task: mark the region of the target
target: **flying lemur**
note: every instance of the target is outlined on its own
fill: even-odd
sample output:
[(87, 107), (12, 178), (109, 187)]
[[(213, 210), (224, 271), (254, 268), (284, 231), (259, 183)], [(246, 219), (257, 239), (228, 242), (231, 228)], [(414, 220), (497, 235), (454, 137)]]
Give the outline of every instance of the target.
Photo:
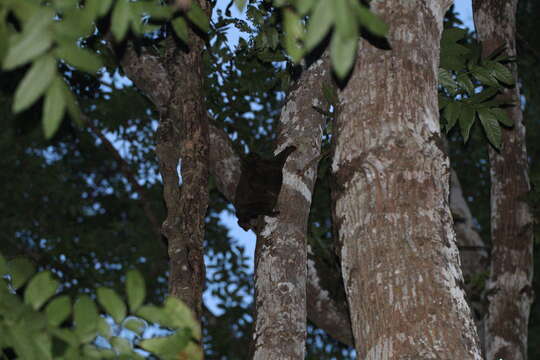
[(263, 215), (268, 215), (272, 216), (278, 214), (274, 210), (283, 180), (282, 169), (288, 157), (296, 148), (295, 146), (288, 146), (278, 154), (272, 158), (268, 159), (263, 158), (257, 154), (252, 153), (241, 160), (241, 175), (236, 190), (234, 203), (238, 220), (238, 224), (246, 231), (256, 226), (258, 216)]

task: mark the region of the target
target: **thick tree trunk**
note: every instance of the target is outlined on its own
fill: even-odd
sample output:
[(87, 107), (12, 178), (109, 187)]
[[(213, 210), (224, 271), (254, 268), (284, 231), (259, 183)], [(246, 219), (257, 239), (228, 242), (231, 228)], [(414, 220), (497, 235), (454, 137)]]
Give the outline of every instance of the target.
[(360, 359), (481, 359), (476, 330), (462, 289), (463, 281), (448, 202), (449, 190), (449, 166), (440, 133), (437, 102), (437, 74), (440, 37), (444, 12), (450, 5), (449, 1), (430, 0), (398, 2), (391, 1), (371, 2), (372, 6), (391, 27), (389, 37), (391, 50), (382, 50), (364, 40), (360, 41), (358, 59), (350, 79), (340, 95), (341, 106), (338, 113), (335, 152), (332, 167), (336, 182), (334, 196), (335, 206), (334, 215), (339, 237), (341, 261), (357, 352)]
[[(350, 346), (354, 345), (347, 303), (345, 299), (345, 294), (340, 291), (343, 287), (332, 285), (330, 290), (327, 286), (342, 281), (341, 274), (316, 256), (308, 244), (307, 313), (308, 319), (337, 340)], [(454, 227), (462, 260), (462, 268), (465, 278), (471, 278), (486, 270), (487, 256), (484, 243), (473, 225), (473, 218), (469, 208), (463, 196), (460, 183), (453, 169), (450, 192), (450, 206), (454, 221)], [(240, 176), (240, 159), (233, 148), (228, 135), (222, 130), (210, 125), (210, 172), (215, 178), (218, 189), (229, 201), (233, 201), (236, 189)], [(477, 288), (468, 293), (469, 302), (476, 311), (475, 320), (479, 320), (484, 311), (482, 305), (476, 295)], [(314, 71), (310, 67), (307, 71)]]
[[(532, 218), (525, 197), (530, 190), (524, 125), (520, 105), (519, 87), (515, 87), (505, 91), (500, 97), (516, 104), (508, 110), (508, 114), (515, 124), (513, 129), (503, 129), (500, 153), (490, 147), (489, 151), (491, 184), (491, 239), (492, 243), (490, 276), (487, 285), (488, 312), (485, 322), (486, 359), (522, 360), (527, 358), (527, 331), (530, 308), (533, 299), (532, 284), (533, 262), (532, 253), (533, 237)], [(518, 0), (475, 0), (473, 4), (475, 24), (485, 57), (501, 46), (505, 46), (506, 54), (516, 56), (515, 38), (516, 34), (515, 16)], [(511, 64), (511, 69), (517, 84), (517, 65)]]
[(253, 358), (258, 360), (275, 359), (304, 359), (305, 353), (306, 321), (307, 251), (306, 233), (309, 214), (321, 148), (324, 117), (314, 107), (323, 107), (324, 99), (322, 92), (322, 84), (331, 82), (327, 56), (311, 65), (311, 70), (304, 72), (290, 93), (280, 117), (280, 126), (276, 154), (293, 144), (296, 148), (283, 168), (283, 182), (276, 207), (277, 216), (264, 216), (264, 224), (258, 235), (255, 263), (255, 296), (256, 314)]

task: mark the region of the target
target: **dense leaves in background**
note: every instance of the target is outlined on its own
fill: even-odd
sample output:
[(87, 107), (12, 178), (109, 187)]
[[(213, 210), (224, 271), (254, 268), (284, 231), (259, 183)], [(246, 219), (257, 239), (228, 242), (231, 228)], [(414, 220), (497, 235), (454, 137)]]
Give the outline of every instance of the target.
[(101, 287), (91, 293), (78, 296), (74, 301), (66, 294), (56, 294), (61, 283), (47, 270), (34, 274), (36, 268), (28, 258), (18, 257), (7, 262), (0, 254), (0, 330), (2, 334), (0, 341), (0, 358), (17, 358), (29, 360), (68, 359), (144, 359), (143, 354), (153, 354), (162, 359), (175, 359), (179, 356), (194, 360), (202, 358), (202, 351), (199, 344), (201, 337), (200, 325), (193, 314), (185, 304), (174, 298), (167, 298), (162, 307), (144, 304), (146, 293), (145, 282), (140, 273), (134, 270), (129, 271), (125, 277), (125, 296), (127, 304), (117, 292), (109, 288)]
[[(164, 211), (153, 140), (156, 124), (154, 111), (148, 101), (121, 76), (121, 70), (94, 36), (88, 36), (82, 46), (102, 51), (101, 63), (107, 66), (97, 78), (62, 63), (54, 72), (67, 80), (92, 127), (56, 121), (59, 130), (50, 141), (44, 140), (41, 128), (43, 100), (38, 99), (16, 115), (12, 114), (17, 86), (27, 74), (29, 64), (3, 74), (0, 86), (0, 149), (3, 155), (0, 160), (2, 191), (0, 197), (0, 249), (9, 259), (22, 254), (32, 259), (40, 270), (49, 269), (60, 278), (62, 289), (74, 296), (99, 286), (107, 286), (122, 292), (125, 269), (135, 266), (146, 276), (149, 301), (162, 301), (166, 291), (166, 249), (143, 208), (141, 195), (128, 179), (129, 172), (142, 184), (146, 200), (157, 219), (163, 219)], [(364, 8), (357, 9), (355, 1), (342, 0), (334, 2), (312, 1), (310, 6), (300, 6), (301, 2), (276, 1), (277, 8), (267, 1), (249, 2), (245, 7), (246, 21), (231, 17), (227, 6), (217, 10), (210, 25), (213, 30), (206, 57), (207, 104), (213, 121), (228, 133), (240, 153), (253, 151), (267, 156), (273, 149), (277, 119), (287, 91), (300, 69), (293, 61), (316, 50), (313, 45), (322, 40), (330, 42), (335, 73), (343, 78), (352, 65), (351, 40), (361, 31), (368, 30), (382, 36), (387, 29)], [(504, 70), (493, 64), (493, 74), (485, 74), (469, 33), (455, 31), (443, 39), (442, 83), (444, 125), (449, 134), (451, 158), (484, 239), (489, 243), (489, 177), (484, 129), (492, 145), (497, 146), (497, 128), (504, 120), (482, 117), (477, 107), (468, 118), (451, 104), (476, 96), (470, 87), (496, 88), (505, 85)], [(252, 281), (245, 251), (227, 232), (218, 215), (232, 209), (211, 184), (210, 205), (206, 221), (207, 289), (213, 296), (221, 313), (206, 312), (204, 330), (205, 355), (209, 359), (246, 359), (248, 355), (252, 320), (251, 307)], [(520, 72), (527, 101), (526, 113), (531, 159), (535, 159), (539, 150), (535, 145), (539, 101), (534, 93), (540, 44), (534, 41), (535, 19), (540, 10), (534, 1), (522, 0), (520, 30)], [(332, 243), (328, 171), (329, 161), (328, 157), (322, 159), (310, 217), (309, 240), (317, 256), (322, 257), (330, 269), (338, 272)], [(351, 350), (329, 338), (323, 331), (310, 326), (308, 341), (308, 359), (352, 359)], [(117, 20), (111, 30), (116, 40), (144, 32), (133, 17), (121, 17), (123, 5), (137, 11), (136, 3), (103, 1), (113, 7), (110, 16)], [(535, 305), (531, 321), (531, 358), (539, 354), (540, 312)], [(186, 26), (184, 17), (165, 11), (152, 14), (157, 20), (172, 19), (173, 32), (181, 39)], [(226, 31), (234, 26), (245, 34), (236, 47), (227, 43)], [(116, 147), (126, 163), (117, 160), (97, 134), (104, 134)], [(163, 31), (153, 26), (156, 36), (144, 38), (144, 45), (155, 45), (157, 52)], [(356, 16), (349, 24), (335, 21), (354, 7)], [(320, 26), (304, 25), (300, 18), (310, 14)], [(205, 27), (198, 14), (189, 20)], [(100, 8), (90, 14), (99, 17), (107, 11)], [(473, 107), (491, 99), (487, 97), (471, 103)], [(456, 24), (455, 17), (450, 15), (446, 27)], [(62, 59), (71, 56), (65, 52), (52, 54)], [(540, 171), (533, 163), (532, 178)], [(282, 29), (295, 36), (283, 38)], [(469, 62), (456, 64), (455, 57)], [(332, 132), (330, 116), (327, 132)], [(328, 136), (324, 146), (329, 149)]]

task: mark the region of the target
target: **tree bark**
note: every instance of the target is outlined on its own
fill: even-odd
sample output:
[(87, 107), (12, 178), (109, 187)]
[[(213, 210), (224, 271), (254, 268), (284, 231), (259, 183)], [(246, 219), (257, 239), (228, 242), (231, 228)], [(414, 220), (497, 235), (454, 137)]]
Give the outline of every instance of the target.
[[(489, 151), (491, 186), (491, 238), (492, 246), (490, 275), (487, 285), (486, 294), (489, 305), (485, 321), (486, 358), (491, 359), (519, 360), (527, 358), (527, 332), (530, 309), (533, 298), (532, 284), (533, 262), (532, 254), (533, 240), (532, 216), (525, 197), (530, 190), (525, 133), (518, 85), (505, 91), (500, 97), (516, 104), (507, 111), (514, 124), (514, 129), (503, 129), (501, 149), (499, 153), (490, 146)], [(504, 1), (500, 0), (474, 0), (473, 5), (474, 20), (479, 38), (482, 43), (483, 55), (487, 56), (501, 46), (505, 46), (505, 52), (511, 56), (516, 56), (516, 18), (517, 0)], [(510, 67), (517, 85), (517, 66), (511, 63)]]
[(288, 146), (294, 145), (296, 149), (290, 156), (283, 169), (283, 182), (275, 210), (279, 212), (274, 216), (265, 216), (263, 226), (258, 233), (255, 261), (255, 302), (256, 308), (253, 358), (257, 360), (274, 359), (305, 359), (306, 317), (307, 257), (307, 226), (313, 191), (317, 175), (318, 159), (320, 155), (324, 122), (324, 116), (315, 109), (325, 103), (321, 85), (331, 81), (328, 56), (324, 56), (313, 64), (310, 70), (304, 72), (289, 94), (280, 117), (280, 126), (275, 154), (279, 153)]
[[(307, 313), (309, 320), (339, 341), (350, 346), (354, 345), (348, 309), (344, 294), (336, 294), (326, 288), (324, 284), (331, 284), (342, 281), (340, 273), (322, 263), (310, 249), (308, 244)], [(168, 93), (162, 93), (169, 88), (166, 72), (160, 62), (159, 58), (144, 52), (138, 55), (130, 49), (126, 54), (123, 60), (123, 67), (130, 79), (148, 96), (158, 109), (167, 105)], [(235, 192), (240, 176), (240, 158), (234, 150), (230, 139), (224, 131), (210, 124), (209, 128), (210, 144), (210, 172), (215, 178), (218, 189), (231, 203), (234, 199)], [(458, 245), (466, 247), (477, 246), (482, 248), (483, 244), (476, 231), (472, 227), (472, 217), (459, 187), (459, 181), (453, 181), (451, 185), (450, 205), (456, 221), (454, 226), (458, 237)], [(462, 266), (465, 276), (479, 272), (477, 258), (477, 250), (483, 255), (484, 249), (472, 250), (467, 249), (462, 252), (465, 256), (470, 255), (471, 261), (464, 260)], [(307, 72), (314, 70), (310, 67)]]
[(451, 2), (430, 0), (399, 2), (388, 1), (372, 2), (372, 7), (391, 27), (389, 35), (390, 50), (379, 49), (364, 40), (360, 41), (357, 62), (347, 85), (340, 93), (340, 104), (334, 137), (336, 141), (332, 169), (335, 178), (334, 209), (344, 280), (357, 352), (360, 359), (481, 359), (476, 330), (462, 289), (463, 281), (448, 202), (449, 190), (449, 162), (443, 148), (438, 118), (437, 95), (437, 73), (443, 14)]
[[(202, 313), (202, 295), (205, 279), (203, 242), (204, 238), (204, 221), (208, 204), (209, 149), (209, 130), (203, 90), (202, 53), (204, 46), (204, 40), (190, 29), (189, 36), (189, 46), (185, 49), (177, 44), (171, 35), (166, 41), (166, 50), (162, 57), (145, 52), (138, 55), (130, 46), (122, 63), (124, 70), (137, 86), (153, 101), (159, 112), (160, 119), (156, 137), (156, 148), (164, 189), (163, 194), (167, 209), (167, 217), (162, 226), (162, 233), (168, 241), (168, 250), (170, 262), (169, 287), (170, 295), (180, 298), (193, 310), (199, 319)], [(207, 9), (206, 0), (197, 0), (202, 9)]]

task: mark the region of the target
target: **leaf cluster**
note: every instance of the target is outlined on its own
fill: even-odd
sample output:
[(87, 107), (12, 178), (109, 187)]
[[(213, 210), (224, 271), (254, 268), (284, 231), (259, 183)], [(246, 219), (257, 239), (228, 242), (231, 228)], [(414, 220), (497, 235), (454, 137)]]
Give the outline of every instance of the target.
[(126, 0), (57, 0), (46, 2), (35, 0), (22, 1), (14, 0), (5, 0), (0, 5), (0, 61), (3, 70), (7, 71), (29, 65), (29, 69), (17, 88), (13, 105), (13, 112), (18, 113), (27, 109), (43, 96), (43, 128), (46, 138), (51, 138), (58, 129), (66, 111), (76, 123), (81, 124), (81, 113), (75, 97), (67, 85), (57, 66), (64, 64), (76, 69), (95, 74), (106, 64), (107, 49), (99, 42), (95, 48), (86, 47), (83, 40), (91, 37), (97, 32), (112, 33), (117, 42), (122, 42), (127, 36), (129, 32), (138, 37), (150, 36), (161, 28), (168, 21), (176, 34), (184, 43), (189, 43), (188, 28), (191, 26), (205, 33), (209, 31), (209, 19), (203, 10), (194, 2), (188, 11), (179, 10), (172, 6), (164, 5), (158, 0), (140, 0), (135, 2)]
[[(357, 0), (337, 0), (333, 1), (319, 0), (274, 0), (273, 5), (281, 10), (283, 32), (281, 39), (282, 45), (293, 62), (297, 63), (307, 55), (323, 44), (326, 38), (330, 36), (330, 51), (333, 68), (338, 78), (343, 80), (351, 70), (356, 57), (359, 36), (365, 32), (377, 37), (385, 37), (388, 31), (388, 26), (364, 4)], [(264, 33), (265, 38), (270, 39), (269, 44), (274, 45), (279, 35), (270, 30)]]
[[(133, 270), (128, 272), (125, 278), (125, 287), (127, 303), (113, 290), (108, 288), (97, 288), (96, 296), (90, 295), (80, 295), (73, 303), (69, 296), (58, 294), (60, 282), (54, 278), (50, 271), (35, 272), (33, 264), (25, 258), (17, 258), (7, 261), (0, 254), (0, 307), (0, 350), (14, 354), (22, 359), (144, 359), (137, 349), (149, 352), (163, 359), (176, 359), (180, 356), (191, 359), (202, 359), (202, 352), (198, 344), (201, 338), (201, 330), (194, 316), (185, 304), (174, 298), (168, 298), (163, 306), (143, 305), (146, 293), (144, 279), (138, 271)], [(167, 335), (151, 338), (144, 338), (143, 334), (150, 324), (168, 329)], [(119, 335), (122, 329), (130, 330), (134, 335), (131, 341)]]
[(515, 82), (511, 71), (508, 66), (514, 60), (508, 56), (504, 55), (504, 48), (497, 49), (487, 57), (482, 58), (480, 44), (475, 41), (466, 42), (468, 34), (467, 30), (453, 27), (444, 30), (441, 42), (441, 61), (438, 75), (439, 81), (439, 107), (444, 130), (448, 134), (458, 123), (464, 142), (468, 141), (471, 129), (478, 118), (480, 122), (488, 140), (496, 149), (500, 149), (502, 132), (501, 126), (512, 127), (512, 123), (504, 108), (517, 105), (509, 102), (502, 95), (508, 87), (514, 86)]

